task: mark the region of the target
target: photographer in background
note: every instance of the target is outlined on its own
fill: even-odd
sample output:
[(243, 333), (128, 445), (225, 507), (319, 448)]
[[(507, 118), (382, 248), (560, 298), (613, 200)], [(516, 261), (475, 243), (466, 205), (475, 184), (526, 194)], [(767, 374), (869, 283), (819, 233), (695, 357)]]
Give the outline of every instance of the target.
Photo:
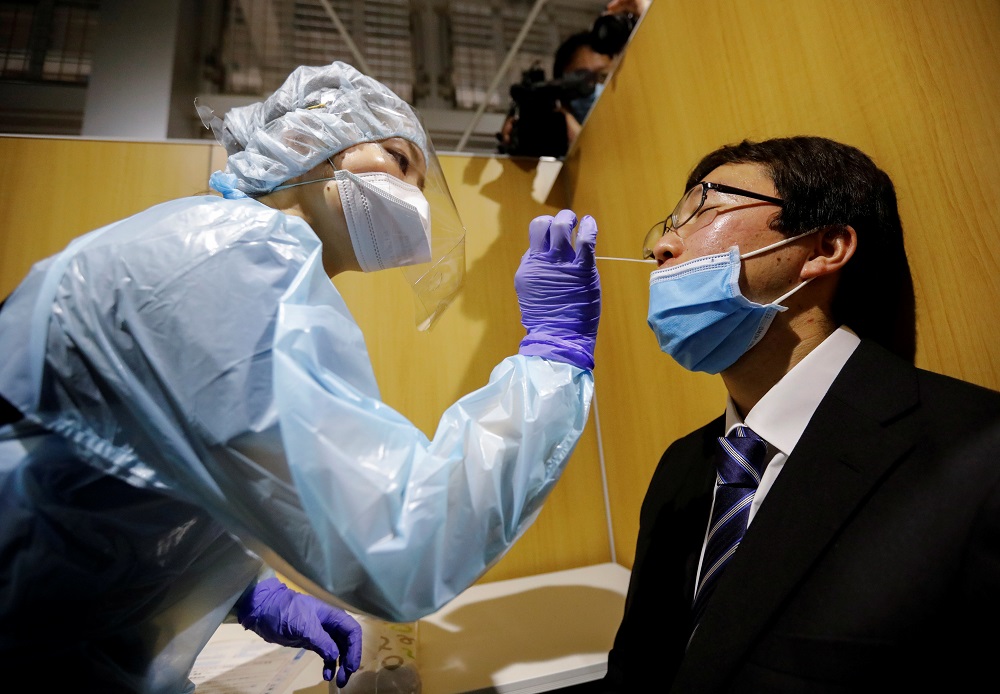
[(502, 128), (497, 135), (499, 153), (528, 156), (564, 156), (577, 136), (587, 115), (603, 89), (604, 82), (642, 14), (648, 9), (652, 0), (612, 0), (590, 29), (576, 33), (564, 40), (555, 53), (551, 81), (545, 82), (544, 71), (538, 63), (523, 73), (521, 82), (511, 86), (512, 104)]
[[(553, 65), (553, 80), (566, 80), (567, 75), (582, 77), (577, 82), (589, 86), (590, 90), (582, 89), (580, 95), (559, 103), (558, 111), (564, 116), (567, 148), (579, 133), (587, 115), (603, 89), (605, 80), (611, 71), (613, 57), (624, 45), (624, 40), (617, 48), (614, 54), (601, 53), (594, 44), (600, 47), (597, 34), (592, 30), (573, 35), (563, 42), (556, 53)], [(619, 15), (602, 15), (602, 17), (616, 17)], [(628, 33), (623, 38), (627, 40)]]

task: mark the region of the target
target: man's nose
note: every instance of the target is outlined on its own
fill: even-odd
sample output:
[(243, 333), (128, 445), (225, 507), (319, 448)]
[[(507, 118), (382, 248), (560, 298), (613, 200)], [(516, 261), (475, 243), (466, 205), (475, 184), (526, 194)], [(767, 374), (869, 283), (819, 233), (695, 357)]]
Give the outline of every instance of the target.
[(653, 248), (653, 255), (659, 266), (669, 260), (680, 256), (684, 250), (684, 245), (679, 235), (673, 230), (669, 230), (659, 238)]

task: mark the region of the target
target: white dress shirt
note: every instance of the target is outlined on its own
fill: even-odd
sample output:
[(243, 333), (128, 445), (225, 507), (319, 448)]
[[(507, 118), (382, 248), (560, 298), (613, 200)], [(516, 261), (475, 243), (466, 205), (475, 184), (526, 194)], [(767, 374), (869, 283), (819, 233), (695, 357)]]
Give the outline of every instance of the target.
[[(745, 424), (767, 442), (769, 459), (749, 510), (749, 525), (823, 398), (860, 341), (854, 333), (842, 326), (829, 336), (779, 380), (760, 400), (742, 421), (732, 400), (727, 395), (726, 422), (726, 434), (730, 433), (735, 426)], [(700, 575), (705, 546), (703, 542), (702, 557), (699, 561), (698, 575)], [(711, 512), (706, 520), (706, 541), (710, 520)]]

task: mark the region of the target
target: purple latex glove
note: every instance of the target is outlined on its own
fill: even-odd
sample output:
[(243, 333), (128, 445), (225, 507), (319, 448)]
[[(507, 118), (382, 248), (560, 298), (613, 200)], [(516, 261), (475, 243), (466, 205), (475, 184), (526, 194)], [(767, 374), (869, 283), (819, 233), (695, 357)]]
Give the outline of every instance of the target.
[(524, 254), (514, 280), (522, 315), (522, 322), (528, 333), (520, 343), (519, 354), (535, 355), (589, 369), (594, 367), (594, 351), (601, 307), (601, 287), (594, 254), (597, 231), (596, 221), (589, 215), (582, 218), (574, 243), (573, 230), (577, 223), (576, 215), (570, 210), (562, 210), (553, 217), (546, 215), (535, 218), (529, 225), (529, 250)]
[(362, 642), (362, 629), (356, 620), (344, 611), (333, 607), (314, 597), (291, 590), (278, 579), (272, 577), (260, 582), (246, 592), (237, 605), (237, 619), (242, 626), (256, 633), (266, 641), (284, 646), (306, 648), (320, 655), (324, 661), (323, 678), (329, 682), (337, 671), (337, 686), (344, 687), (349, 678), (360, 666)]

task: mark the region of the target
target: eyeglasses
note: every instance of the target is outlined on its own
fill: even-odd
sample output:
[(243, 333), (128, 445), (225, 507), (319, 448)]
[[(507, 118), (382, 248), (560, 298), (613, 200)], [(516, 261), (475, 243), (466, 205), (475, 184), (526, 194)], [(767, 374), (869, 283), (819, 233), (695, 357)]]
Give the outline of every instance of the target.
[(773, 197), (723, 184), (703, 181), (690, 188), (684, 195), (667, 218), (655, 224), (647, 233), (643, 242), (642, 259), (654, 258), (653, 248), (658, 240), (669, 231), (677, 231), (697, 217), (697, 227), (691, 227), (692, 230), (706, 226), (711, 223), (720, 212), (728, 211), (715, 206), (703, 210), (710, 189), (722, 193), (741, 196), (763, 201), (783, 207), (783, 200)]

